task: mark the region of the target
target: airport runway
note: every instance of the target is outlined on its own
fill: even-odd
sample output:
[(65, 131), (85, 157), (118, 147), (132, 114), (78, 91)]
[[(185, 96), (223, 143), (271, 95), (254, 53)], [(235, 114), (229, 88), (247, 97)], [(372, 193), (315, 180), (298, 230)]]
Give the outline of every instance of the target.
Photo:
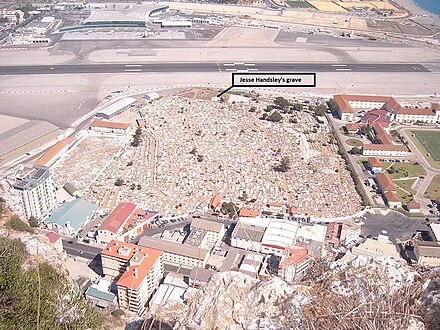
[(52, 65), (18, 66), (0, 66), (0, 75), (20, 75), (43, 74), (74, 74), (97, 73), (117, 74), (124, 73), (149, 73), (196, 72), (299, 72), (377, 72), (381, 73), (388, 72), (392, 73), (399, 72), (405, 73), (418, 72), (430, 72), (430, 70), (419, 64), (392, 63), (382, 64), (359, 64), (307, 63), (249, 63), (237, 62), (235, 63), (159, 63), (137, 64), (93, 64), (71, 65)]

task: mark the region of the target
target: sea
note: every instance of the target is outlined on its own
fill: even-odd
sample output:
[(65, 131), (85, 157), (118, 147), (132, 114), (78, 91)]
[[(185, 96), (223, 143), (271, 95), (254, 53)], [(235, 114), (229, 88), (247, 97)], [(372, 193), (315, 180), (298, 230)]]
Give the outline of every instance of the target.
[(440, 16), (440, 0), (414, 0), (415, 3), (417, 3), (417, 5), (427, 11)]

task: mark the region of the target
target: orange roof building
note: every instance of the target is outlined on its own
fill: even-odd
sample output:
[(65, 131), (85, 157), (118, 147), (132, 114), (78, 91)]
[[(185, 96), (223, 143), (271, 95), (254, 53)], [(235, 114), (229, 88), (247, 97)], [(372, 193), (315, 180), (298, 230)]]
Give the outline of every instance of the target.
[(136, 209), (136, 205), (130, 202), (122, 202), (112, 211), (100, 226), (97, 231), (97, 242), (101, 244), (105, 244), (109, 242), (114, 239), (118, 239), (122, 235), (124, 230), (124, 226), (130, 218)]
[(68, 137), (58, 142), (54, 145), (35, 162), (34, 165), (42, 166), (46, 166), (49, 167), (55, 163), (69, 148), (74, 139), (70, 137)]
[(308, 268), (310, 264), (310, 255), (307, 249), (301, 246), (295, 245), (286, 248), (283, 253), (281, 260), (278, 267), (278, 275), (282, 277), (286, 282), (292, 282), (302, 277)]
[(260, 215), (260, 211), (256, 210), (249, 209), (245, 208), (241, 208), (239, 212), (239, 217), (259, 217)]
[(100, 121), (94, 120), (90, 125), (90, 130), (96, 132), (106, 133), (123, 134), (127, 133), (129, 129), (130, 125), (128, 124), (115, 122), (105, 121)]
[(397, 194), (393, 191), (386, 191), (383, 196), (388, 207), (392, 208), (396, 208), (401, 206), (402, 204)]
[(145, 312), (146, 304), (158, 286), (163, 276), (164, 269), (161, 251), (137, 245), (113, 240), (104, 249), (101, 253), (102, 262), (104, 274), (117, 278), (118, 299), (120, 307), (141, 315)]
[(378, 183), (379, 189), (380, 189), (382, 193), (389, 191), (396, 191), (397, 189), (397, 187), (387, 173), (378, 173), (376, 176), (376, 182)]

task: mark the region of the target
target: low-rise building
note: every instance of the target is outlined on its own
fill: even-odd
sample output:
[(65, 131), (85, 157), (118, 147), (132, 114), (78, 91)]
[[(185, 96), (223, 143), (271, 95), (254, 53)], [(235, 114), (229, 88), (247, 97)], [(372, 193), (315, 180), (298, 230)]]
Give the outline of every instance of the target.
[(397, 194), (393, 191), (386, 191), (383, 195), (386, 205), (390, 208), (398, 208), (402, 206), (402, 204)]
[(122, 202), (113, 210), (103, 222), (97, 231), (97, 242), (101, 244), (106, 244), (113, 240), (118, 240), (123, 233), (124, 225), (128, 220), (136, 208), (135, 204), (128, 202)]
[(364, 144), (362, 148), (362, 155), (365, 156), (375, 156), (398, 157), (406, 157), (408, 153), (408, 151), (407, 147), (403, 145), (385, 144)]
[(231, 238), (231, 246), (236, 247), (250, 251), (261, 252), (262, 246), (261, 242), (267, 225), (265, 226), (258, 223), (257, 224), (247, 223), (240, 218), (240, 221), (236, 225), (232, 233)]
[(400, 123), (408, 123), (421, 122), (430, 124), (434, 124), (440, 121), (440, 110), (435, 110), (431, 108), (427, 109), (420, 108), (416, 108), (398, 107), (394, 112), (394, 120)]
[(52, 231), (46, 233), (46, 237), (48, 237), (49, 241), (58, 253), (59, 254), (63, 254), (64, 252), (61, 236), (57, 233)]
[(130, 126), (129, 124), (115, 122), (105, 121), (100, 121), (94, 120), (90, 125), (89, 130), (93, 132), (101, 133), (118, 134), (127, 134), (129, 130)]
[(440, 242), (440, 223), (434, 224), (432, 223), (429, 225), (432, 236), (434, 241)]
[(53, 165), (70, 147), (73, 141), (74, 141), (73, 138), (68, 137), (58, 142), (53, 146), (39, 158), (35, 161), (34, 165), (40, 166), (44, 166), (49, 167)]
[(291, 283), (299, 279), (304, 275), (308, 268), (310, 264), (310, 255), (305, 247), (297, 246), (296, 245), (285, 248), (278, 267), (278, 275), (282, 278), (287, 282)]
[(73, 236), (77, 234), (79, 230), (83, 228), (86, 223), (94, 218), (98, 207), (94, 204), (82, 199), (75, 199), (70, 201), (66, 201), (56, 209), (53, 212), (50, 216), (43, 221), (50, 230), (55, 230), (62, 235)]
[(85, 292), (85, 296), (87, 300), (91, 301), (94, 305), (102, 308), (106, 308), (109, 306), (115, 306), (117, 302), (117, 296), (110, 291), (111, 282), (103, 277), (97, 284), (92, 284)]
[(379, 235), (377, 239), (373, 239), (367, 238), (364, 242), (357, 246), (352, 248), (352, 253), (357, 255), (371, 257), (382, 257), (386, 256), (391, 257), (397, 260), (401, 259), (400, 253), (397, 251), (397, 247), (389, 241), (388, 237), (383, 235)]
[(194, 218), (192, 221), (190, 226), (191, 232), (195, 231), (196, 232), (203, 233), (198, 247), (209, 249), (220, 244), (226, 232), (226, 229), (223, 223), (216, 222), (210, 221), (200, 218)]
[(121, 99), (111, 104), (103, 109), (99, 110), (96, 114), (97, 117), (100, 117), (108, 120), (119, 114), (123, 112), (130, 106), (137, 101), (136, 100), (136, 99), (131, 97), (128, 97)]
[(383, 168), (382, 162), (381, 162), (379, 158), (375, 157), (369, 157), (368, 159), (369, 169), (375, 174), (382, 172)]
[(248, 275), (255, 278), (258, 278), (261, 271), (262, 270), (267, 266), (265, 263), (265, 256), (260, 254), (254, 253), (249, 253), (251, 254), (246, 254), (243, 258), (239, 266), (239, 271), (244, 274)]
[(387, 96), (380, 96), (358, 95), (335, 95), (334, 100), (337, 105), (337, 111), (340, 119), (350, 121), (354, 119), (355, 109), (380, 109), (389, 101), (391, 97)]
[(395, 184), (394, 183), (387, 173), (378, 173), (376, 176), (375, 181), (377, 182), (379, 189), (382, 192), (380, 193), (384, 193), (388, 191), (394, 191), (394, 193), (397, 189), (397, 185)]
[(167, 241), (152, 237), (143, 236), (139, 241), (139, 246), (143, 246), (161, 251), (163, 252), (163, 259), (164, 263), (172, 265), (183, 266), (191, 268), (194, 267), (204, 267), (206, 264), (210, 254), (209, 250), (203, 249), (201, 248), (169, 241)]
[(418, 265), (427, 266), (433, 267), (440, 266), (440, 242), (424, 241), (416, 241), (414, 245), (414, 252)]
[(188, 276), (188, 282), (191, 287), (199, 288), (202, 287), (208, 283), (210, 279), (214, 274), (215, 273), (213, 270), (204, 268), (194, 267)]
[(406, 205), (407, 211), (410, 213), (420, 213), (421, 211), (421, 207), (420, 203), (419, 203), (415, 201), (412, 201)]

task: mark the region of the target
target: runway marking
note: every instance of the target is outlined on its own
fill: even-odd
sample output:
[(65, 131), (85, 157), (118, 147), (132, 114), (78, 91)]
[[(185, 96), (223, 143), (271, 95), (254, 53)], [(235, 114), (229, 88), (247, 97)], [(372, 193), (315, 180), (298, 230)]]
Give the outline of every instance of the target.
[(142, 65), (140, 64), (129, 64), (125, 65), (125, 67), (142, 67)]
[(252, 68), (254, 69), (249, 69), (245, 70), (250, 72), (253, 71), (258, 71), (258, 69), (256, 68)]
[(73, 93), (77, 91), (75, 90), (14, 90), (10, 91), (0, 91), (0, 94), (25, 94), (44, 93)]
[(219, 63), (216, 63), (218, 68), (219, 72), (223, 72), (222, 71), (221, 67)]
[(348, 68), (345, 69), (341, 68), (337, 68), (336, 71), (352, 71), (352, 69)]
[(235, 63), (234, 61), (234, 65), (243, 65), (246, 63), (242, 62), (237, 62)]
[(248, 63), (244, 64), (244, 66), (255, 66), (255, 64), (253, 63)]
[(345, 67), (348, 65), (342, 64), (332, 64), (332, 67)]
[(226, 71), (236, 71), (238, 70), (234, 68), (232, 69), (226, 69)]
[(235, 66), (235, 64), (233, 63), (226, 63), (222, 65), (226, 66)]
[(140, 72), (143, 70), (141, 69), (125, 69), (124, 72)]

